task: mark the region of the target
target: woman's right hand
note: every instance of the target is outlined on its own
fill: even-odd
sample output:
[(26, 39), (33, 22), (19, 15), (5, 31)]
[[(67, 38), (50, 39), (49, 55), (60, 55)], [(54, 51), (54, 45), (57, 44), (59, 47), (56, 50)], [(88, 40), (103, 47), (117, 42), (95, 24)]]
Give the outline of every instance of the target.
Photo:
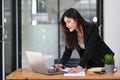
[(61, 64), (56, 64), (52, 67), (54, 67), (54, 70), (59, 70), (64, 66)]

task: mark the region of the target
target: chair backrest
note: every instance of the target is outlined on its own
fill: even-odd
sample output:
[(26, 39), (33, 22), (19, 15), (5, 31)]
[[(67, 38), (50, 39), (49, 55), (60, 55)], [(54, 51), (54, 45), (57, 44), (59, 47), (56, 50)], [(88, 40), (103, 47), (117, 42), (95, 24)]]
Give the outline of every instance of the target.
[[(74, 67), (78, 66), (80, 59), (78, 58), (71, 58), (67, 63), (65, 66), (68, 67)], [(54, 64), (59, 63), (60, 59), (54, 59)]]

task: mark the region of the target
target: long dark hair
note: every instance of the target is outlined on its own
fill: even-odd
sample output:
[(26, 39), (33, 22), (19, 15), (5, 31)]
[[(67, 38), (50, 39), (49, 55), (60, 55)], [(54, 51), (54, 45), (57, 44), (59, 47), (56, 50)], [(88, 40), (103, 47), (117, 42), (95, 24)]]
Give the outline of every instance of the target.
[(75, 9), (73, 8), (69, 8), (71, 9), (66, 10), (63, 15), (61, 19), (61, 23), (63, 35), (65, 39), (65, 45), (69, 48), (73, 49), (78, 47), (77, 43), (78, 45), (77, 32), (75, 30), (72, 32), (71, 33), (67, 27), (66, 28), (66, 23), (64, 22), (64, 18), (65, 16), (73, 19), (77, 22), (77, 26), (79, 30), (80, 29), (80, 25), (84, 26), (85, 25), (89, 23), (85, 21), (82, 17), (80, 13)]

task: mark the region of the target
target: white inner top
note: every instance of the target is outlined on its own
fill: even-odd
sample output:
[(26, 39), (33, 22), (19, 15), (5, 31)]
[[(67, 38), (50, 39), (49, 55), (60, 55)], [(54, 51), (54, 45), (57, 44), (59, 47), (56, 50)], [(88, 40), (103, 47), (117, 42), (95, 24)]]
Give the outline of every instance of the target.
[(85, 49), (85, 44), (80, 44), (79, 42), (79, 46), (83, 49)]

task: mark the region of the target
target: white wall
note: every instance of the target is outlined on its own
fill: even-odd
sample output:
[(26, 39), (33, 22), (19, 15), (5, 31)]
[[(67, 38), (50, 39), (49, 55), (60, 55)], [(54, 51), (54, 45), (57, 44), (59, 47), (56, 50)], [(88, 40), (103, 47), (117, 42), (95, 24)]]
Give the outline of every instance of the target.
[(119, 63), (120, 59), (120, 34), (119, 36), (120, 32), (120, 19), (119, 21), (120, 17), (120, 0), (104, 0), (104, 39), (105, 41), (115, 53), (115, 63), (116, 67), (119, 67), (120, 69), (120, 61)]

